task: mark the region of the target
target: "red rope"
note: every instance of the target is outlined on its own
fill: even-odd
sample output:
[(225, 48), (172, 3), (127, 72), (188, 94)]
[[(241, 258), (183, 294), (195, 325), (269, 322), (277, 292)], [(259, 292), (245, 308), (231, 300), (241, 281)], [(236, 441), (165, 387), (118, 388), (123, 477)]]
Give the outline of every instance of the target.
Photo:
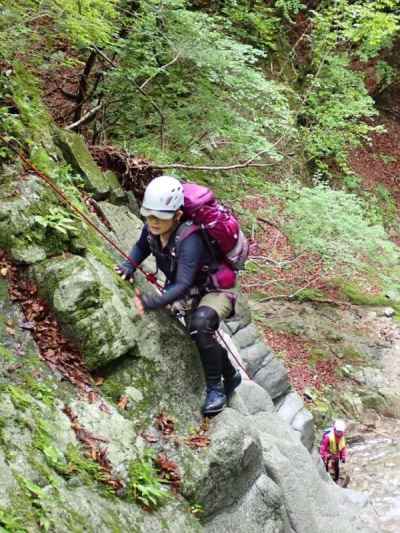
[[(57, 185), (53, 181), (52, 179), (38, 169), (36, 167), (21, 151), (17, 151), (0, 133), (0, 140), (19, 156), (26, 166), (32, 170), (36, 175), (46, 182), (51, 189), (61, 198), (63, 202), (91, 227), (125, 259), (130, 262), (134, 268), (139, 270), (145, 276), (147, 280), (158, 288), (162, 293), (163, 289), (162, 285), (157, 279), (155, 273), (148, 273), (136, 262), (128, 255), (111, 239), (87, 217), (87, 215), (74, 205)], [(245, 368), (230, 349), (228, 345), (221, 335), (218, 333), (220, 339), (237, 364), (249, 379), (251, 379)]]
[(224, 345), (227, 350), (232, 356), (238, 366), (244, 373), (249, 380), (251, 380), (252, 379), (245, 368), (244, 367), (235, 355), (219, 331), (217, 331), (217, 335)]
[(119, 253), (124, 258), (136, 269), (138, 269), (146, 278), (149, 282), (156, 286), (161, 291), (163, 290), (163, 286), (156, 278), (156, 274), (146, 272), (142, 267), (124, 252), (121, 248), (90, 220), (90, 218), (72, 203), (59, 187), (55, 184), (51, 178), (39, 170), (22, 152), (18, 152), (1, 134), (0, 136), (0, 140), (4, 143), (16, 153), (27, 167), (31, 169), (34, 173), (47, 183), (52, 190), (61, 198), (63, 202), (91, 227)]

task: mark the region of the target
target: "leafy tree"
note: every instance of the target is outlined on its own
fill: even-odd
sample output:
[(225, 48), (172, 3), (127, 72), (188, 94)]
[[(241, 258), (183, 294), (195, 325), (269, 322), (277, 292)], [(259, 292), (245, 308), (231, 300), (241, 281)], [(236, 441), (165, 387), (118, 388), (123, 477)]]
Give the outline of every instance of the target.
[(202, 158), (222, 160), (232, 157), (254, 157), (260, 152), (275, 160), (281, 157), (274, 143), (280, 135), (290, 139), (295, 134), (285, 88), (277, 82), (266, 79), (256, 64), (265, 54), (252, 46), (237, 42), (223, 33), (219, 19), (204, 13), (187, 9), (184, 0), (170, 0), (162, 3), (152, 0), (140, 3), (131, 31), (124, 40), (119, 40), (114, 48), (116, 66), (107, 72), (103, 89), (107, 96), (105, 122), (101, 126), (110, 135), (136, 152), (142, 152), (162, 160), (164, 151), (176, 159), (198, 160)]
[(399, 248), (389, 240), (383, 227), (379, 224), (371, 224), (365, 214), (365, 207), (360, 199), (354, 194), (332, 189), (320, 184), (314, 187), (304, 187), (298, 184), (289, 183), (287, 187), (288, 199), (286, 211), (289, 217), (289, 222), (285, 228), (294, 244), (301, 250), (306, 250), (320, 254), (328, 265), (335, 268), (336, 273), (342, 268), (345, 273), (350, 274), (373, 266), (383, 275), (393, 266), (398, 264), (399, 256)]

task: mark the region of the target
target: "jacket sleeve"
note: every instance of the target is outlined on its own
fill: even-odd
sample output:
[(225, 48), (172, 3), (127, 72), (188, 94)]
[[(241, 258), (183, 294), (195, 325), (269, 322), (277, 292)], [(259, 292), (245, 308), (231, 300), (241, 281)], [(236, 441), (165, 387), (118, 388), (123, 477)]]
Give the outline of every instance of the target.
[(323, 460), (326, 460), (328, 457), (330, 452), (329, 449), (329, 437), (328, 435), (324, 435), (320, 446), (320, 455)]
[(205, 246), (203, 241), (197, 233), (193, 233), (183, 241), (180, 246), (175, 282), (168, 285), (163, 294), (159, 295), (143, 295), (142, 299), (145, 310), (152, 310), (160, 308), (172, 303), (177, 300), (181, 299), (193, 285), (198, 271), (200, 269), (205, 252)]
[(147, 225), (144, 225), (140, 236), (138, 240), (134, 245), (131, 250), (129, 254), (131, 261), (127, 260), (123, 261), (119, 266), (119, 267), (125, 274), (132, 275), (136, 269), (135, 264), (139, 265), (141, 263), (149, 256), (151, 252), (148, 241), (147, 237), (148, 233)]

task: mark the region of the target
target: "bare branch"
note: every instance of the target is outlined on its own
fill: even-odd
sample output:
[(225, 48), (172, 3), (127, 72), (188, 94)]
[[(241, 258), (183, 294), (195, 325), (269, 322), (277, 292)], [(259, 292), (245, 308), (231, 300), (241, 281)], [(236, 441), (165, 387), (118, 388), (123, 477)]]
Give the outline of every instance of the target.
[(182, 164), (181, 163), (161, 165), (153, 164), (151, 166), (156, 169), (171, 169), (173, 168), (190, 170), (209, 171), (223, 171), (239, 169), (249, 167), (258, 168), (262, 168), (274, 166), (277, 163), (251, 163), (246, 162), (224, 166), (201, 166)]
[(176, 62), (179, 58), (182, 52), (178, 52), (178, 53), (171, 61), (164, 65), (160, 67), (158, 71), (151, 76), (140, 85), (140, 89), (144, 89), (148, 83), (164, 70), (165, 70), (170, 66)]
[(99, 103), (99, 104), (89, 111), (78, 120), (71, 124), (65, 127), (66, 130), (73, 130), (88, 122), (93, 119), (98, 111), (102, 108), (103, 104), (104, 103)]

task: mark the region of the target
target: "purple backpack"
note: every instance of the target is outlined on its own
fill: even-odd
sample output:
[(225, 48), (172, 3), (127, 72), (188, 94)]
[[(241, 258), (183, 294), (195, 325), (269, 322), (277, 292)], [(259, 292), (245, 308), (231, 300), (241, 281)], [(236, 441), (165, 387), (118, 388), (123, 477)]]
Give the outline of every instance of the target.
[(199, 228), (206, 232), (207, 239), (212, 245), (218, 247), (223, 257), (222, 261), (215, 273), (211, 275), (213, 281), (217, 288), (226, 289), (231, 288), (235, 285), (236, 277), (236, 271), (243, 269), (248, 256), (249, 248), (248, 242), (241, 230), (238, 222), (230, 210), (218, 203), (212, 191), (206, 187), (193, 183), (187, 183), (182, 185), (184, 190), (184, 217), (193, 222), (193, 226), (188, 226), (180, 236), (180, 241)]

